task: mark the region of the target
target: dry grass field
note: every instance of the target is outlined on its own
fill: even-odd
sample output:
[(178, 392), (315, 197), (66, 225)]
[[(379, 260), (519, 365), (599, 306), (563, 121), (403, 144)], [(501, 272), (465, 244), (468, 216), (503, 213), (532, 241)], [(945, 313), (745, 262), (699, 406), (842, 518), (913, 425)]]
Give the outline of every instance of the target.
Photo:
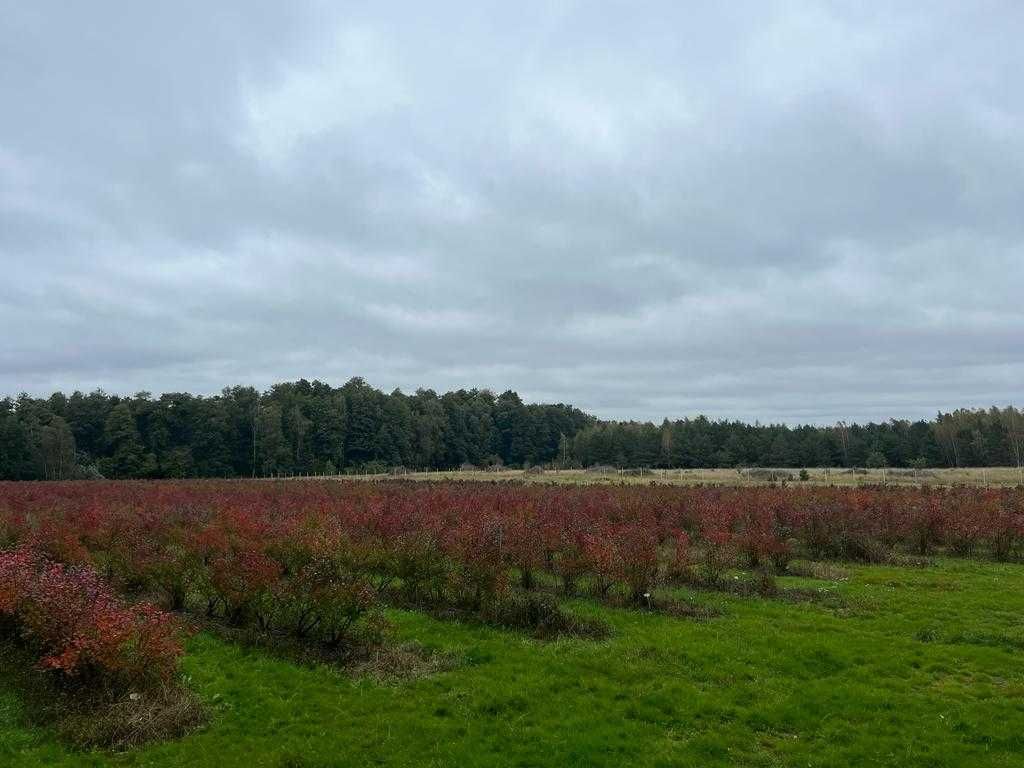
[(1010, 487), (1024, 484), (1024, 476), (1018, 467), (991, 467), (987, 468), (887, 469), (873, 469), (807, 468), (807, 481), (800, 481), (800, 469), (752, 469), (740, 470), (728, 468), (706, 469), (637, 469), (596, 472), (579, 469), (534, 471), (510, 470), (490, 470), (411, 472), (400, 475), (359, 475), (352, 479), (370, 480), (387, 478), (415, 481), (433, 481), (452, 480), (502, 482), (595, 484), (648, 483), (683, 485), (757, 486), (782, 481), (820, 485), (855, 487), (861, 485)]

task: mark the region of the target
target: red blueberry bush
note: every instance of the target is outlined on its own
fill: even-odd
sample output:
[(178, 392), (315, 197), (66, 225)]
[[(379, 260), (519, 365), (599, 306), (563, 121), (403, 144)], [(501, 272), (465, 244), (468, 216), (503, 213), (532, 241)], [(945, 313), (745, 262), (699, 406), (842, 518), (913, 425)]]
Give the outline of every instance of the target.
[(0, 552), (0, 617), (6, 629), (39, 653), (41, 668), (59, 671), (65, 678), (121, 688), (147, 688), (174, 679), (182, 651), (179, 626), (172, 616), (147, 603), (127, 604), (113, 595), (108, 585), (90, 568), (52, 562), (43, 555), (29, 548)]

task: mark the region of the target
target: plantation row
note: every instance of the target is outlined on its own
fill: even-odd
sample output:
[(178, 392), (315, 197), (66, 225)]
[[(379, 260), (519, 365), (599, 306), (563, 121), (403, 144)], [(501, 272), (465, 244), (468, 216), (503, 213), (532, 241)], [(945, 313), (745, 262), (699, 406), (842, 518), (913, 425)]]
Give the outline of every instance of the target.
[(1024, 494), (1021, 490), (834, 488), (529, 487), (520, 485), (197, 481), (191, 482), (0, 483), (0, 619), (40, 651), (45, 666), (69, 673), (97, 673), (138, 683), (143, 678), (167, 679), (181, 651), (173, 621), (152, 606), (125, 603), (112, 594), (158, 602), (167, 611), (190, 611), (230, 625), (290, 636), (334, 651), (378, 637), (383, 625), (379, 608), (385, 603), (457, 612), (495, 623), (545, 632), (588, 631), (561, 610), (552, 590), (640, 604), (662, 582), (720, 585), (726, 570), (739, 566), (758, 569), (765, 578), (784, 570), (792, 557), (881, 561), (900, 551), (924, 555), (941, 548), (957, 554), (1005, 558), (1021, 556), (1024, 545)]

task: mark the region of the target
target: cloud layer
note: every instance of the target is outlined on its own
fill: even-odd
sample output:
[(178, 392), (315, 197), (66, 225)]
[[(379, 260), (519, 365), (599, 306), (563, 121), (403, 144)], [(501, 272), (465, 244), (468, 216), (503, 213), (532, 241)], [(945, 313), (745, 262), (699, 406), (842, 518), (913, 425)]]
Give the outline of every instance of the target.
[(0, 1), (0, 392), (88, 389), (214, 392), (224, 385), (319, 377), (336, 383), (358, 374), (380, 388), (512, 387), (531, 400), (569, 401), (607, 418), (655, 418), (696, 414), (794, 422), (934, 415), (935, 409), (1019, 401), (1024, 370), (1024, 60), (1019, 43), (1024, 7), (1015, 2), (900, 4), (891, 8), (824, 2), (727, 3), (712, 11), (678, 3), (431, 3), (217, 4), (25, 3)]

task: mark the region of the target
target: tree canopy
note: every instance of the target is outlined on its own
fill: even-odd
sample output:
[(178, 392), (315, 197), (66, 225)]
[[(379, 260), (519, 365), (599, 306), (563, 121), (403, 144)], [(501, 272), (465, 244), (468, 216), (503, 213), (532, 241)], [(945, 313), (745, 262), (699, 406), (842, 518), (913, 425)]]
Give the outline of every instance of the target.
[(34, 398), (27, 395), (0, 400), (0, 479), (234, 477), (376, 471), (398, 466), (413, 469), (450, 469), (462, 466), (595, 465), (664, 467), (943, 466), (1017, 465), (1024, 456), (1024, 415), (1013, 407), (941, 412), (932, 420), (817, 426), (761, 425), (699, 417), (656, 423), (603, 421), (566, 404), (527, 404), (513, 391), (459, 390), (439, 395), (431, 390), (381, 392), (357, 377), (338, 387), (307, 379), (275, 385), (265, 392), (244, 386), (229, 387), (213, 397), (171, 392), (155, 398), (147, 391), (126, 397), (97, 392)]

